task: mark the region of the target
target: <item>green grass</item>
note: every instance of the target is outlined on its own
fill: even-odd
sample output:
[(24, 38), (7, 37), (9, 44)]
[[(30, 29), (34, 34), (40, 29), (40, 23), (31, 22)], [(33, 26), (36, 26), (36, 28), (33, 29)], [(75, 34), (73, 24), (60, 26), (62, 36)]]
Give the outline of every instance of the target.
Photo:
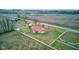
[(50, 46), (52, 46), (58, 49), (59, 50), (73, 50), (75, 49), (64, 44), (57, 41)]
[[(79, 43), (79, 34), (78, 33), (68, 32), (61, 37), (64, 41), (68, 43), (69, 41), (69, 45), (70, 44), (76, 47), (79, 48), (79, 44), (74, 44), (75, 43)], [(72, 43), (72, 44), (71, 44), (71, 43)]]
[(79, 34), (78, 33), (68, 32), (62, 36), (62, 40), (63, 39), (68, 42), (75, 43), (79, 43)]
[(75, 44), (77, 45), (72, 45), (74, 46), (78, 48), (79, 48), (79, 44)]
[(15, 32), (8, 32), (10, 33), (5, 33), (0, 35), (0, 50), (35, 50), (33, 49), (40, 50), (44, 50), (42, 49), (46, 50), (50, 49), (48, 50), (52, 49), (50, 48), (49, 47), (42, 44), (28, 37), (24, 36), (19, 33)]

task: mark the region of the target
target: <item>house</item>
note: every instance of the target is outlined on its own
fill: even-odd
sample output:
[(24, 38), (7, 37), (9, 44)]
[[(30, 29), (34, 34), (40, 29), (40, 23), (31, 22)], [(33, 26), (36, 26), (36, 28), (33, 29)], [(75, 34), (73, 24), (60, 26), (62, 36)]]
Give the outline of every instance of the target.
[(39, 24), (36, 24), (31, 27), (31, 28), (34, 34), (35, 33), (37, 32), (38, 33), (45, 33), (45, 28)]

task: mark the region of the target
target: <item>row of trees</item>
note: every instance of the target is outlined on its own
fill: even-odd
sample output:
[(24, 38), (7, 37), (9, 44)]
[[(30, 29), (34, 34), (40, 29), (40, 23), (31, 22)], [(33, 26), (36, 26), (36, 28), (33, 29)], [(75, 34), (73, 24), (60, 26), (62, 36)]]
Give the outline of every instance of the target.
[(13, 22), (14, 21), (10, 20), (10, 18), (3, 16), (0, 15), (0, 33), (8, 32), (13, 30)]
[[(26, 14), (23, 12), (19, 12), (15, 14), (15, 17), (14, 14), (9, 14), (11, 15), (7, 14), (6, 15), (4, 14), (0, 14), (0, 33), (2, 33), (12, 31), (14, 30), (14, 26), (17, 21), (21, 19), (26, 19)], [(12, 18), (12, 16), (13, 16), (13, 17)]]

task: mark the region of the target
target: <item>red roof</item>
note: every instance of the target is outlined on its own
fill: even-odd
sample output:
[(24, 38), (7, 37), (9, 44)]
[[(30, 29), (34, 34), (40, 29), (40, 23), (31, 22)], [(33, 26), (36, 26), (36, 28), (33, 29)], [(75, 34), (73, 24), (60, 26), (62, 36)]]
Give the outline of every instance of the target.
[(33, 25), (32, 28), (33, 31), (37, 31), (38, 32), (44, 30), (44, 28), (40, 25)]

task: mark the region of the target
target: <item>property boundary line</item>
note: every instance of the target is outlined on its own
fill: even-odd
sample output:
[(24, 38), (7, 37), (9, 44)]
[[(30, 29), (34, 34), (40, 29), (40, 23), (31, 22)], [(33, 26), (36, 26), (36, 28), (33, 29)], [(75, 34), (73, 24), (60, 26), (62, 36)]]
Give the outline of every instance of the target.
[(59, 40), (57, 40), (57, 41), (66, 45), (75, 49), (79, 49), (79, 48), (73, 46), (66, 43)]
[[(79, 43), (78, 43), (66, 42), (72, 45), (75, 45), (79, 44)], [(65, 40), (61, 38), (60, 39), (60, 40), (65, 42)]]
[(50, 45), (54, 43), (56, 40), (57, 42), (57, 38), (58, 39), (67, 32), (69, 31), (65, 31), (57, 37), (54, 41), (49, 44)]

